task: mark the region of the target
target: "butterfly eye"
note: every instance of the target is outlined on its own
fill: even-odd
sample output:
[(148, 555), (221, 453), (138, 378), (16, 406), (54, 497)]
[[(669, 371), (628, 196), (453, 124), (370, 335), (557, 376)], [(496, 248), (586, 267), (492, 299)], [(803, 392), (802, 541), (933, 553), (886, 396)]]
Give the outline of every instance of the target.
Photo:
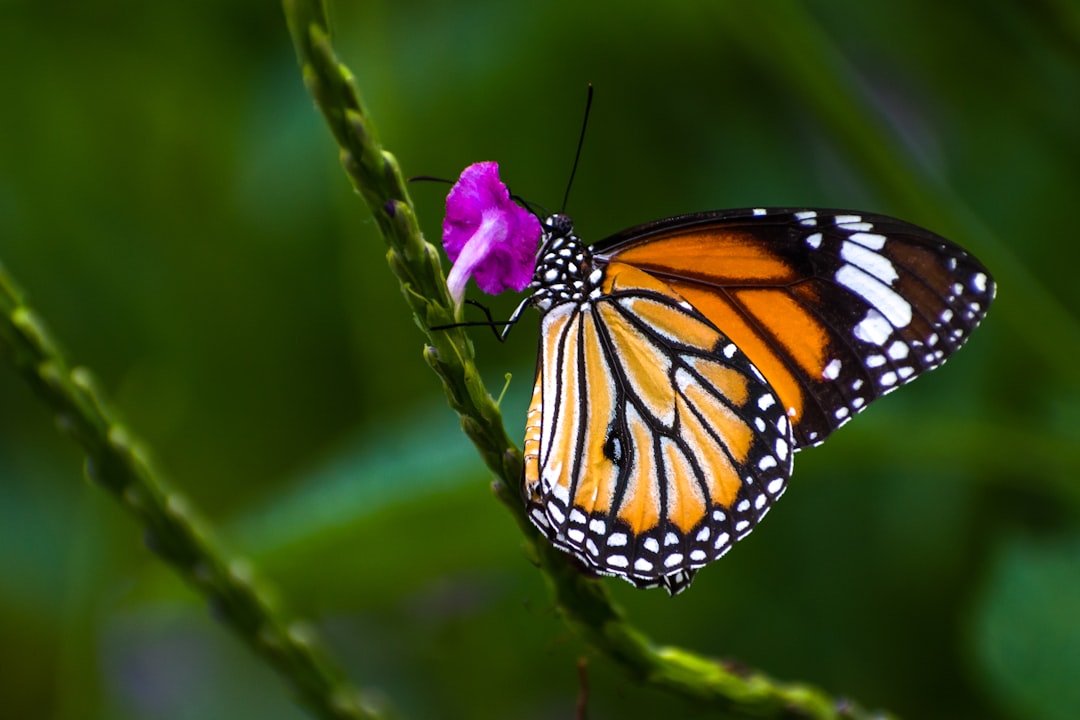
[(544, 220), (544, 230), (555, 237), (570, 237), (573, 233), (573, 224), (571, 218), (564, 214), (558, 213), (552, 215)]

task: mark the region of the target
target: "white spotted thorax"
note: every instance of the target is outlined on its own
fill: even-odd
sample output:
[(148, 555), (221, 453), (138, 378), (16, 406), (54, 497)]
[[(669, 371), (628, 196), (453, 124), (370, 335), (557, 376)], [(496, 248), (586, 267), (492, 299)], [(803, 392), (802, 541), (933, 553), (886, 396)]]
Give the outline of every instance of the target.
[(532, 293), (530, 302), (544, 313), (555, 305), (567, 302), (581, 303), (588, 298), (593, 299), (599, 296), (603, 270), (592, 267), (590, 251), (575, 234), (571, 218), (563, 214), (554, 214), (542, 221), (543, 233), (534, 276), (528, 290)]

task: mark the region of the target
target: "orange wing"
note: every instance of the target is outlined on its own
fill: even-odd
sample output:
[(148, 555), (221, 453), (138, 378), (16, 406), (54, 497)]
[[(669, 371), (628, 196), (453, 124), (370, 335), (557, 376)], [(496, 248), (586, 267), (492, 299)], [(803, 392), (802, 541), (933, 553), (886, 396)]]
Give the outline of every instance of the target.
[(531, 518), (557, 546), (573, 554), (593, 572), (622, 576), (640, 587), (663, 585), (672, 593), (685, 589), (697, 569), (719, 557), (756, 525), (787, 486), (793, 451), (792, 427), (781, 403), (764, 378), (730, 338), (663, 283), (628, 265), (612, 262), (604, 272), (602, 296), (590, 302), (566, 302), (553, 307), (543, 315), (536, 384), (527, 420), (523, 490)]
[(987, 269), (955, 244), (916, 226), (880, 215), (822, 210), (729, 210), (675, 218), (631, 229), (591, 247), (597, 265), (625, 262), (661, 280), (723, 331), (765, 375), (791, 419), (797, 448), (816, 445), (879, 397), (935, 367), (958, 349), (981, 321), (996, 291)]

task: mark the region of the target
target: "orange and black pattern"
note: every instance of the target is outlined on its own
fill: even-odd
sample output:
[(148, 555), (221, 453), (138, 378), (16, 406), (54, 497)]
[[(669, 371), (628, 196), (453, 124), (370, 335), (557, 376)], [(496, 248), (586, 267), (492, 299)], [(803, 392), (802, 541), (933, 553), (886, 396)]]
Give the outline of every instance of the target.
[(877, 398), (940, 364), (960, 346), (985, 314), (996, 289), (986, 269), (958, 246), (916, 226), (879, 215), (824, 210), (752, 209), (684, 216), (633, 228), (587, 249), (575, 235), (569, 217), (558, 215), (548, 218), (530, 300), (543, 313), (536, 383), (527, 421), (523, 491), (531, 519), (555, 545), (570, 553), (591, 572), (621, 576), (639, 587), (663, 586), (674, 594), (686, 588), (697, 570), (722, 555), (757, 524), (788, 485), (794, 451), (818, 443)]

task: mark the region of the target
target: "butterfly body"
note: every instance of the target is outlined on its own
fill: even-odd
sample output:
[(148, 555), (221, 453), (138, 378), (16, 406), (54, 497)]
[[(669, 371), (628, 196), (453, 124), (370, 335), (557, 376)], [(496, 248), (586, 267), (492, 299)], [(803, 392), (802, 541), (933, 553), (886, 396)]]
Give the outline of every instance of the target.
[(995, 290), (986, 269), (959, 247), (923, 229), (885, 216), (825, 210), (755, 209), (688, 215), (633, 228), (589, 247), (574, 235), (570, 218), (559, 214), (546, 219), (529, 302), (542, 313), (536, 382), (527, 421), (522, 492), (532, 521), (549, 539), (592, 572), (619, 576), (640, 587), (663, 586), (674, 594), (686, 588), (697, 570), (718, 558), (753, 529), (787, 487), (795, 450), (817, 444), (874, 400), (940, 363), (959, 347), (982, 318)]

